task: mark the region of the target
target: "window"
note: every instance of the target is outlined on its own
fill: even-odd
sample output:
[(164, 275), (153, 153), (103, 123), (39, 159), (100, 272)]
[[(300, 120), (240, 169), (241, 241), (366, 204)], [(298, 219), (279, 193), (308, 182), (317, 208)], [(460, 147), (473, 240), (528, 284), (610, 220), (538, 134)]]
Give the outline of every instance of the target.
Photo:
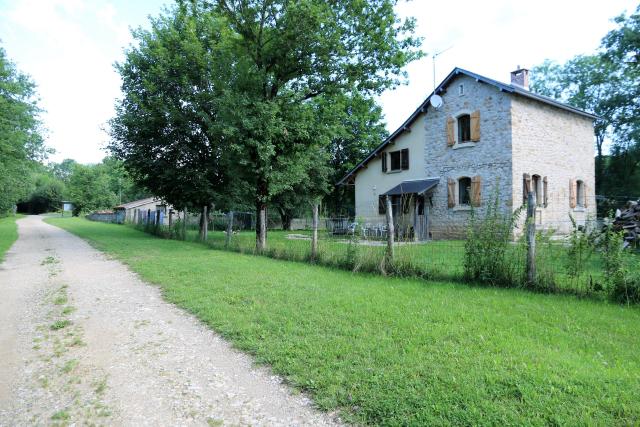
[(470, 205), (470, 196), (471, 178), (467, 177), (463, 177), (458, 180), (458, 205)]
[(385, 196), (380, 194), (379, 199), (378, 211), (380, 215), (384, 215), (386, 212), (386, 203)]
[[(405, 170), (409, 169), (409, 149), (403, 149), (402, 150), (394, 151), (389, 153), (390, 161), (390, 171), (394, 171)], [(386, 166), (383, 170), (384, 171), (386, 170)]]
[(391, 171), (395, 171), (400, 170), (401, 164), (401, 155), (400, 151), (389, 152), (390, 158), (390, 169)]
[(464, 88), (465, 90), (464, 85), (465, 84), (460, 84), (458, 87), (458, 92), (459, 96), (463, 96), (465, 93)]
[(471, 141), (471, 118), (469, 114), (464, 114), (457, 118), (458, 130), (457, 139), (458, 143), (463, 143)]
[(577, 189), (576, 193), (577, 199), (577, 206), (580, 207), (585, 207), (585, 186), (583, 181), (578, 179), (576, 187)]

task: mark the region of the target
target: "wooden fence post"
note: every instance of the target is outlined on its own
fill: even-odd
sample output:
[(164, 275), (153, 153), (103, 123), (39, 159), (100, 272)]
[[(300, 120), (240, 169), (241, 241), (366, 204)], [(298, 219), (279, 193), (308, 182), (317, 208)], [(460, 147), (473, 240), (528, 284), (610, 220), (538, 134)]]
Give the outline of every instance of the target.
[(183, 209), (182, 234), (183, 241), (184, 240), (186, 240), (186, 232), (187, 214), (187, 209), (185, 206)]
[(535, 254), (536, 226), (535, 222), (536, 210), (536, 196), (535, 191), (531, 191), (528, 193), (527, 204), (527, 218), (526, 222), (527, 226), (527, 234), (526, 238), (527, 246), (527, 263), (526, 268), (528, 284), (533, 286), (536, 282), (536, 267)]
[(233, 228), (234, 213), (235, 212), (231, 211), (227, 214), (227, 222), (226, 235), (225, 246), (227, 249), (230, 245)]
[(395, 232), (394, 228), (392, 208), (391, 197), (387, 195), (385, 196), (386, 214), (386, 218), (388, 234), (387, 239), (387, 247), (386, 254), (387, 262), (393, 261), (394, 255), (394, 237)]
[(312, 226), (311, 254), (312, 261), (316, 261), (317, 257), (318, 247), (318, 225), (319, 207), (317, 203), (314, 203), (312, 209), (313, 213)]

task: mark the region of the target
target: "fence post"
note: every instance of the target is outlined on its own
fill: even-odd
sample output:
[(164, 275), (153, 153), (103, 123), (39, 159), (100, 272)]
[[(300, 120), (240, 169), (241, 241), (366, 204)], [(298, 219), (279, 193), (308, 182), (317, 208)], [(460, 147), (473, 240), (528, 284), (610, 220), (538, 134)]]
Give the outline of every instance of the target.
[(171, 209), (169, 210), (168, 225), (169, 229), (171, 229), (172, 225), (172, 221), (173, 209)]
[(204, 205), (202, 211), (201, 216), (200, 227), (200, 237), (202, 241), (206, 241), (207, 240), (208, 228), (208, 216), (207, 209), (208, 209), (207, 205)]
[(227, 249), (230, 245), (231, 239), (231, 237), (233, 230), (232, 226), (233, 226), (234, 213), (235, 212), (231, 211), (227, 214), (227, 222), (226, 235), (225, 246)]
[(388, 262), (393, 261), (394, 255), (394, 235), (395, 233), (393, 221), (393, 215), (392, 211), (391, 196), (385, 196), (386, 214), (386, 218), (388, 234), (387, 239), (387, 246), (386, 257)]
[(317, 203), (314, 203), (312, 210), (313, 214), (312, 223), (312, 230), (311, 253), (311, 258), (313, 262), (317, 259), (318, 243), (318, 212), (319, 208)]
[(528, 192), (527, 205), (527, 218), (526, 222), (527, 226), (527, 266), (526, 264), (527, 280), (529, 285), (534, 285), (536, 282), (536, 269), (535, 254), (536, 226), (535, 222), (536, 210), (536, 196), (535, 191)]
[(183, 209), (182, 234), (183, 241), (187, 239), (186, 232), (187, 213), (187, 209), (185, 206)]

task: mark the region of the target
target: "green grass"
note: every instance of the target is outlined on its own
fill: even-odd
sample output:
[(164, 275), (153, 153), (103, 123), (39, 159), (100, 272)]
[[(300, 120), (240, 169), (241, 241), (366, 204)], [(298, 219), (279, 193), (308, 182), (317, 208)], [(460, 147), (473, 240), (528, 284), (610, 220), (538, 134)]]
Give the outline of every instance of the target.
[(640, 423), (640, 351), (640, 310), (571, 296), (537, 294), (515, 289), (499, 289), (358, 274), (328, 268), (208, 249), (200, 244), (159, 239), (128, 227), (91, 222), (81, 219), (49, 219), (53, 223), (89, 240), (93, 245), (123, 261), (146, 280), (160, 285), (166, 299), (193, 313), (241, 349), (254, 355), (258, 362), (268, 364), (294, 386), (308, 392), (322, 410), (339, 409), (346, 420), (362, 424), (407, 425), (517, 425), (580, 424), (599, 425), (632, 425)]
[(13, 244), (17, 240), (18, 236), (16, 220), (23, 216), (22, 215), (13, 216), (3, 217), (0, 218), (0, 262), (2, 262), (4, 258), (6, 252)]

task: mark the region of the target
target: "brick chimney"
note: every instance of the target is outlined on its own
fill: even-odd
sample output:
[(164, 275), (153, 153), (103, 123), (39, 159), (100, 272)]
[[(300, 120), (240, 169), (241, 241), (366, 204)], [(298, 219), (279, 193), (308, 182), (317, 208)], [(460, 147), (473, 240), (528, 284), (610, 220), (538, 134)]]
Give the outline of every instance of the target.
[(511, 84), (522, 88), (529, 91), (529, 70), (525, 68), (521, 68), (518, 64), (517, 70), (511, 72)]

